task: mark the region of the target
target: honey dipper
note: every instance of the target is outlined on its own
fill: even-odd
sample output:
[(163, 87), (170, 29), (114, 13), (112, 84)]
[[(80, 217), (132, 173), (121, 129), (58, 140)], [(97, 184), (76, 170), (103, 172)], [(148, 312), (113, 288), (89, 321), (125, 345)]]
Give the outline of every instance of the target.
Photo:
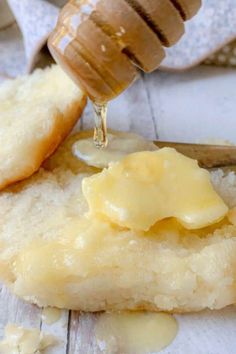
[(48, 42), (50, 51), (57, 62), (63, 67), (76, 83), (80, 85), (94, 102), (105, 103), (115, 97), (128, 87), (137, 77), (139, 68), (145, 72), (151, 72), (157, 68), (165, 57), (165, 52), (164, 48), (174, 45), (184, 33), (184, 21), (188, 20), (196, 14), (201, 5), (201, 0), (70, 0), (62, 10), (56, 27), (50, 36)]

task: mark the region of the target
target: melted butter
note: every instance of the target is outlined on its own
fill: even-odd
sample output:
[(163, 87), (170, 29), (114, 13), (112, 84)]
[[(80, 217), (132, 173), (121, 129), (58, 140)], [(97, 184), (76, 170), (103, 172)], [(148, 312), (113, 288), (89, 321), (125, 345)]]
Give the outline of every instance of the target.
[(93, 102), (94, 114), (94, 120), (95, 124), (94, 133), (94, 142), (96, 147), (100, 149), (106, 147), (108, 142), (107, 135), (107, 124), (106, 126), (107, 120), (107, 103), (99, 103)]
[(100, 315), (96, 324), (95, 330), (97, 342), (103, 353), (112, 354), (122, 353), (123, 354), (148, 354), (160, 351), (171, 343), (177, 335), (178, 327), (177, 323), (174, 317), (168, 314), (163, 313), (127, 312), (119, 313), (105, 313)]
[(124, 227), (134, 230), (140, 230), (147, 231), (157, 222), (166, 218), (175, 217), (186, 229), (193, 229), (202, 228), (215, 223), (223, 219), (229, 209), (215, 191), (210, 181), (210, 173), (199, 167), (197, 161), (191, 159), (179, 153), (174, 149), (168, 148), (164, 148), (157, 151), (149, 152), (141, 152), (129, 155), (125, 157), (120, 161), (112, 164), (100, 173), (84, 179), (82, 185), (84, 195), (89, 205), (91, 215), (96, 215), (105, 218), (118, 225)]
[(57, 308), (47, 307), (48, 308), (44, 308), (42, 312), (42, 318), (46, 323), (50, 325), (56, 322), (60, 319), (61, 315), (61, 310)]
[(143, 137), (136, 134), (123, 132), (108, 133), (109, 145), (104, 149), (97, 149), (94, 143), (92, 138), (81, 139), (74, 144), (72, 148), (73, 154), (81, 160), (90, 166), (101, 168), (108, 167), (109, 163), (118, 161), (128, 154), (140, 151), (152, 151), (158, 149), (156, 145), (152, 142), (143, 138)]
[(41, 333), (38, 329), (26, 329), (16, 325), (10, 324), (5, 327), (5, 337), (0, 343), (0, 354), (32, 354), (38, 353), (39, 354), (45, 352), (45, 349), (55, 344), (56, 342), (55, 337), (49, 335), (45, 335)]

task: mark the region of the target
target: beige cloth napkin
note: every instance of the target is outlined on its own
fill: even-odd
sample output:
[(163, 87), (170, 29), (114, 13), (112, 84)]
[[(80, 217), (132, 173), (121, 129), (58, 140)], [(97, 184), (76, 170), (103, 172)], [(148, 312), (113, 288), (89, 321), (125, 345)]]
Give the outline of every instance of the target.
[[(203, 0), (203, 5), (201, 10), (197, 16), (186, 24), (186, 34), (178, 44), (172, 48), (167, 49), (167, 56), (162, 65), (161, 69), (177, 71), (186, 69), (198, 64), (205, 60), (209, 64), (236, 66), (236, 36), (236, 0)], [(55, 25), (60, 8), (67, 0), (8, 0), (9, 5), (15, 17), (16, 22), (8, 27), (0, 31), (0, 76), (6, 76), (13, 77), (23, 73), (32, 71), (35, 66), (42, 65), (47, 61), (48, 57), (42, 49), (45, 46), (48, 35)]]

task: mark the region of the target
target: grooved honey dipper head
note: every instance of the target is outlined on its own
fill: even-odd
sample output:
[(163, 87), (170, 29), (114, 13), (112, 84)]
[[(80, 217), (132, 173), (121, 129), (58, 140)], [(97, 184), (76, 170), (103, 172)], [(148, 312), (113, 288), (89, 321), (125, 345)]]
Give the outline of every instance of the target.
[(76, 83), (82, 87), (93, 101), (106, 102), (117, 96), (133, 82), (137, 76), (139, 68), (146, 72), (151, 72), (158, 67), (165, 56), (164, 47), (170, 46), (176, 43), (184, 33), (184, 21), (190, 18), (197, 12), (201, 5), (201, 0), (71, 0), (62, 10), (56, 27), (49, 38), (48, 44), (51, 52), (56, 61), (63, 67)]

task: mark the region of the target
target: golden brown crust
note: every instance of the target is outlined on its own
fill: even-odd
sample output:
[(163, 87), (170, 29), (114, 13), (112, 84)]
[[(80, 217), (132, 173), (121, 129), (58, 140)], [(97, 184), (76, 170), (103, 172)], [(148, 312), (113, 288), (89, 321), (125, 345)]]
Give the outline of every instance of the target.
[(86, 103), (86, 97), (84, 96), (82, 100), (74, 101), (68, 108), (63, 115), (67, 117), (66, 121), (66, 125), (62, 125), (62, 114), (59, 113), (53, 117), (55, 124), (53, 128), (48, 136), (41, 140), (41, 146), (38, 146), (38, 150), (34, 153), (35, 159), (33, 164), (29, 167), (19, 171), (20, 173), (11, 178), (6, 179), (0, 183), (0, 190), (5, 188), (13, 183), (23, 180), (27, 178), (36, 172), (40, 167), (44, 160), (45, 160), (56, 150), (59, 145), (67, 136), (73, 128), (76, 123), (80, 117), (82, 113)]
[(62, 114), (58, 114), (54, 121), (58, 121), (58, 128), (56, 125), (52, 136), (47, 139), (48, 144), (43, 147), (42, 153), (36, 164), (38, 170), (44, 160), (53, 154), (57, 148), (64, 140), (69, 134), (80, 117), (83, 111), (87, 101), (86, 96), (83, 96), (82, 99), (72, 102), (65, 112), (63, 114), (64, 117), (67, 116), (66, 123), (67, 124), (61, 123), (62, 119)]

